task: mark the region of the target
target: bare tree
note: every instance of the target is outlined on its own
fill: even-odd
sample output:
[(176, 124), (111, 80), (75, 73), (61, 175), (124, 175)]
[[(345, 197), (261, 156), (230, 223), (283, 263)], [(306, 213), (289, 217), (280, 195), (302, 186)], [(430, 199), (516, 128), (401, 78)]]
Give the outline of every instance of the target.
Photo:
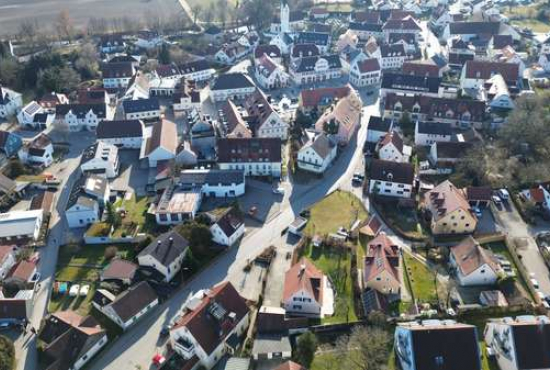
[(226, 23), (228, 16), (228, 4), (227, 0), (217, 0), (217, 7), (216, 9), (218, 13), (218, 18), (222, 25), (222, 28), (225, 29)]
[(389, 352), (390, 336), (387, 331), (378, 327), (372, 327), (360, 326), (354, 328), (350, 336), (346, 336), (339, 338), (335, 348), (339, 364), (341, 368), (350, 368), (362, 370), (377, 370), (384, 369), (390, 354)]
[(19, 38), (25, 42), (26, 44), (30, 46), (32, 51), (34, 52), (36, 47), (37, 40), (37, 36), (39, 32), (39, 24), (37, 18), (28, 18), (23, 20), (22, 20), (19, 26), (19, 30), (18, 34)]
[(106, 19), (104, 18), (99, 18), (93, 17), (88, 21), (87, 30), (88, 34), (91, 35), (105, 34), (108, 30), (108, 23)]
[(59, 14), (56, 21), (56, 28), (58, 33), (59, 39), (66, 38), (71, 44), (74, 34), (74, 27), (73, 22), (67, 10), (62, 10)]
[(197, 23), (198, 17), (199, 19), (202, 14), (203, 10), (203, 7), (199, 4), (193, 4), (190, 8), (192, 14), (193, 20), (193, 24), (196, 25)]

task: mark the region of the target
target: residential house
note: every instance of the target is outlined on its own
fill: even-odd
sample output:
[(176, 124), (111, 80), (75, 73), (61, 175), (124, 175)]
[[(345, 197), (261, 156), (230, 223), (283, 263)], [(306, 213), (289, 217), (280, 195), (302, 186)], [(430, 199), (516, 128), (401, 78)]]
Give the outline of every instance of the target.
[(520, 193), (523, 198), (524, 199), (537, 207), (547, 212), (550, 212), (550, 192), (547, 184), (539, 184), (539, 185), (522, 191)]
[(261, 44), (256, 47), (254, 51), (254, 58), (256, 61), (262, 57), (265, 53), (275, 64), (282, 64), (282, 54), (280, 49), (276, 45), (266, 44)]
[(178, 141), (177, 128), (174, 122), (162, 119), (164, 120), (156, 122), (152, 128), (152, 132), (143, 143), (140, 154), (140, 158), (147, 158), (150, 167), (155, 167), (159, 161), (174, 159), (176, 154), (176, 150), (178, 146)]
[(15, 265), (17, 261), (17, 255), (20, 249), (15, 245), (9, 244), (0, 245), (0, 281), (7, 277), (9, 273)]
[(215, 243), (229, 247), (235, 244), (245, 233), (245, 224), (242, 216), (236, 208), (231, 207), (216, 219), (214, 223), (209, 227), (212, 234), (212, 239)]
[(219, 139), (217, 142), (217, 162), (220, 169), (225, 170), (244, 170), (245, 176), (260, 176), (281, 177), (281, 140), (278, 138), (236, 138), (234, 139)]
[(430, 227), (434, 235), (457, 234), (472, 234), (477, 225), (477, 220), (463, 191), (457, 188), (448, 180), (446, 180), (435, 187), (424, 195), (424, 206), (431, 220)]
[(58, 311), (49, 315), (44, 319), (44, 323), (38, 335), (38, 341), (44, 346), (41, 346), (46, 370), (78, 370), (84, 367), (108, 342), (107, 332), (94, 317), (90, 316), (84, 317), (73, 311)]
[(156, 293), (146, 281), (142, 281), (137, 284), (128, 288), (128, 289), (116, 297), (114, 301), (100, 308), (100, 311), (104, 314), (116, 324), (124, 330), (128, 329), (147, 313), (158, 305), (158, 298)]
[(170, 282), (180, 270), (185, 257), (188, 251), (189, 246), (189, 242), (176, 231), (172, 230), (159, 236), (154, 240), (138, 254), (137, 258), (139, 266), (152, 269), (161, 274), (165, 282)]
[(369, 59), (357, 60), (357, 59), (353, 61), (350, 68), (349, 77), (350, 83), (359, 88), (364, 87), (379, 86), (381, 79), (381, 68), (378, 59), (374, 58)]
[(334, 54), (332, 55), (321, 56), (303, 57), (295, 60), (291, 63), (290, 70), (290, 74), (295, 83), (298, 85), (308, 84), (318, 82), (339, 78), (342, 76), (342, 63), (339, 55)]
[[(400, 45), (402, 46), (406, 56), (406, 60), (418, 57), (420, 53), (420, 50), (415, 38), (415, 34), (405, 33), (390, 33), (388, 43), (390, 45)], [(395, 61), (399, 61), (399, 59), (395, 59)]]
[(199, 169), (191, 169), (189, 170), (182, 170), (180, 174), (179, 183), (180, 188), (187, 190), (199, 190), (204, 196), (220, 198), (231, 198), (240, 196), (245, 193), (245, 176), (242, 170)]
[(191, 369), (200, 367), (211, 370), (226, 353), (234, 353), (249, 324), (249, 310), (244, 299), (240, 295), (230, 282), (224, 282), (209, 289), (199, 291), (189, 298), (184, 307), (181, 314), (174, 324), (170, 331), (170, 342), (172, 349), (186, 361), (184, 367)]
[(324, 173), (333, 162), (337, 154), (337, 143), (329, 136), (328, 136), (323, 132), (319, 134), (313, 134), (305, 145), (298, 151), (297, 158), (297, 164), (299, 169), (315, 173)]
[(298, 32), (294, 39), (294, 44), (313, 44), (317, 46), (321, 54), (327, 53), (330, 46), (330, 34), (326, 33), (314, 32)]
[[(40, 114), (44, 114), (45, 112), (41, 105), (35, 101), (31, 101), (21, 109), (17, 115), (17, 120), (21, 126), (28, 126), (32, 127), (34, 122), (35, 116)], [(54, 116), (53, 116), (50, 122), (50, 125), (53, 120)]]
[(69, 98), (64, 94), (53, 92), (49, 92), (51, 93), (47, 93), (37, 100), (38, 104), (44, 109), (44, 113), (52, 114), (50, 113), (56, 113), (56, 106), (63, 104), (69, 104)]
[(334, 291), (332, 285), (327, 276), (322, 273), (313, 263), (306, 258), (303, 258), (295, 264), (286, 272), (283, 290), (283, 306), (287, 313), (298, 316), (302, 316), (323, 318), (334, 314)]
[(110, 188), (108, 182), (105, 178), (94, 175), (86, 176), (82, 176), (74, 184), (67, 203), (65, 214), (69, 228), (78, 228), (85, 227), (99, 221), (105, 202), (109, 200)]
[(454, 370), (460, 370), (465, 369), (482, 370), (481, 357), (481, 351), (479, 347), (477, 328), (473, 325), (463, 324), (450, 320), (426, 320), (418, 322), (399, 323), (396, 328), (394, 336), (394, 348), (397, 361), (403, 370), (433, 370), (437, 369)]
[(363, 287), (373, 289), (383, 294), (399, 294), (401, 283), (399, 268), (399, 248), (393, 240), (382, 231), (372, 240), (368, 244), (364, 263)]
[(22, 94), (14, 91), (5, 87), (0, 84), (0, 118), (7, 118), (10, 116), (15, 116), (22, 107), (23, 107)]
[(430, 147), (428, 158), (432, 165), (441, 168), (451, 168), (459, 162), (462, 161), (470, 150), (472, 146), (471, 142), (455, 141), (451, 141), (449, 142), (434, 142)]
[(77, 90), (77, 104), (86, 104), (90, 105), (99, 104), (105, 104), (107, 107), (110, 103), (109, 94), (105, 88), (85, 88)]
[(23, 145), (23, 141), (21, 137), (13, 132), (3, 131), (0, 130), (0, 152), (3, 153), (7, 157), (11, 157), (17, 154), (19, 150)]
[(408, 163), (412, 152), (412, 148), (404, 144), (402, 139), (398, 132), (392, 131), (385, 134), (381, 139), (377, 146), (377, 150), (378, 154), (380, 160), (398, 162), (404, 163)]
[(299, 109), (305, 114), (318, 114), (325, 111), (324, 110), (337, 101), (349, 95), (351, 91), (351, 85), (345, 85), (347, 86), (335, 87), (321, 88), (301, 90), (299, 100)]
[(416, 76), (431, 77), (442, 77), (442, 69), (431, 59), (424, 60), (419, 60), (405, 61), (402, 66), (402, 73)]
[(362, 102), (358, 92), (350, 87), (350, 91), (348, 95), (338, 101), (325, 111), (315, 124), (315, 130), (319, 132), (335, 135), (340, 145), (347, 145), (357, 130), (360, 124), (362, 108)]
[(392, 131), (393, 127), (393, 121), (390, 119), (383, 119), (382, 117), (374, 116), (370, 116), (369, 118), (367, 134), (366, 143), (377, 144), (388, 132)]
[(96, 136), (98, 141), (106, 144), (113, 145), (119, 148), (130, 149), (140, 149), (144, 139), (144, 131), (145, 129), (142, 121), (138, 120), (119, 120), (111, 121), (101, 120), (96, 130)]
[(359, 36), (348, 29), (346, 32), (339, 36), (336, 46), (336, 50), (339, 55), (347, 54), (357, 49), (359, 41)]
[(409, 15), (401, 19), (393, 18), (386, 21), (382, 27), (383, 33), (386, 41), (389, 41), (389, 35), (394, 34), (401, 33), (414, 34), (417, 42), (422, 31), (422, 30), (418, 23), (413, 17)]
[(159, 102), (157, 98), (148, 98), (150, 99), (129, 100), (125, 100), (122, 102), (122, 106), (124, 114), (125, 120), (133, 120), (156, 121), (161, 118), (161, 114)]
[(415, 76), (397, 73), (384, 73), (382, 77), (381, 89), (381, 96), (385, 98), (388, 94), (393, 93), (405, 94), (409, 95), (412, 94), (435, 98), (440, 97), (441, 78), (419, 76)]
[(364, 22), (349, 22), (349, 31), (354, 34), (357, 35), (360, 40), (368, 40), (371, 36), (378, 40), (382, 39), (384, 34), (383, 33), (382, 25), (378, 23)]
[(80, 168), (83, 174), (96, 174), (104, 176), (109, 179), (117, 178), (120, 167), (120, 164), (118, 156), (118, 147), (111, 144), (106, 143), (102, 141), (98, 141), (84, 150), (81, 157)]
[(99, 48), (101, 53), (106, 54), (115, 53), (119, 53), (124, 52), (125, 48), (126, 48), (126, 44), (122, 35), (120, 34), (110, 34), (106, 35), (102, 35), (100, 39)]
[(133, 62), (110, 62), (102, 64), (101, 69), (103, 84), (104, 88), (109, 89), (126, 89), (128, 86), (130, 81), (136, 72), (136, 70)]
[(44, 212), (41, 210), (33, 210), (31, 211), (12, 211), (5, 213), (0, 213), (0, 242), (4, 244), (9, 244), (14, 242), (18, 243), (28, 241), (33, 242), (39, 239), (43, 221)]
[(175, 113), (184, 112), (188, 112), (194, 109), (200, 110), (202, 105), (202, 100), (201, 91), (195, 88), (195, 82), (186, 79), (182, 79), (178, 88), (173, 95), (173, 108)]
[(274, 61), (269, 55), (265, 54), (255, 60), (255, 76), (259, 85), (265, 89), (276, 89), (288, 86), (288, 84), (290, 77), (285, 71), (283, 66)]
[(403, 44), (381, 44), (380, 49), (381, 55), (380, 62), (382, 70), (401, 70), (406, 59), (406, 53)]
[(198, 82), (210, 80), (215, 74), (215, 69), (212, 68), (206, 60), (197, 60), (178, 65), (180, 71), (185, 79), (188, 80)]
[(135, 44), (138, 48), (147, 49), (151, 49), (155, 48), (159, 46), (163, 43), (163, 38), (158, 32), (149, 30), (138, 31), (137, 40)]
[(484, 86), (484, 84), (496, 74), (500, 74), (508, 86), (517, 86), (519, 82), (519, 66), (516, 64), (495, 62), (479, 61), (473, 60), (475, 61), (467, 61), (463, 67), (460, 79), (461, 87), (463, 89), (478, 89)]
[(489, 107), (494, 111), (503, 110), (510, 110), (514, 108), (515, 104), (512, 98), (508, 87), (503, 77), (499, 74), (495, 74), (486, 82), (483, 88), (483, 94), (485, 98), (489, 103)]
[(481, 101), (460, 99), (436, 98), (425, 96), (411, 96), (393, 93), (386, 94), (384, 105), (384, 117), (388, 118), (399, 119), (403, 116), (404, 112), (408, 113), (411, 119), (423, 121), (433, 120), (439, 122), (451, 124), (453, 128), (457, 128), (466, 129), (472, 127), (481, 128), (486, 119), (486, 103)]
[[(127, 88), (124, 94), (120, 100), (124, 101), (129, 100), (148, 100), (152, 95), (151, 90), (152, 86), (151, 84), (151, 80), (148, 75), (143, 72), (138, 70), (130, 80)], [(173, 87), (173, 81), (171, 81), (169, 86)], [(159, 87), (158, 82), (157, 83), (157, 87)]]
[(24, 163), (30, 166), (47, 167), (53, 163), (54, 148), (51, 139), (45, 134), (41, 133), (35, 137), (32, 141), (24, 145), (18, 152), (19, 159)]
[(134, 282), (138, 268), (138, 265), (128, 260), (120, 258), (113, 258), (109, 263), (101, 272), (99, 276), (100, 281), (104, 282), (114, 282), (123, 285), (129, 286)]
[(415, 146), (430, 146), (436, 142), (450, 142), (453, 137), (453, 131), (449, 123), (433, 121), (417, 121), (415, 127)]
[(305, 57), (309, 57), (320, 56), (320, 52), (318, 47), (314, 44), (294, 44), (291, 51), (290, 58), (291, 63), (295, 61)]
[(403, 198), (407, 199), (412, 197), (414, 186), (414, 178), (415, 180), (414, 168), (411, 164), (405, 163), (373, 159), (370, 166), (369, 177), (369, 193), (381, 196)]
[(467, 61), (472, 61), (475, 57), (475, 51), (471, 48), (469, 44), (465, 42), (460, 39), (452, 39), (448, 41), (447, 51), (448, 57), (448, 64), (451, 69), (457, 70), (461, 70)]
[(469, 236), (450, 249), (450, 264), (456, 274), (456, 278), (461, 286), (493, 285), (497, 283), (499, 276), (503, 274), (503, 270), (495, 256), (490, 250), (483, 248), (473, 237)]
[(474, 39), (483, 38), (488, 40), (494, 36), (500, 34), (501, 24), (500, 22), (490, 22), (480, 21), (476, 22), (464, 21), (459, 21), (457, 22), (451, 22), (447, 24), (440, 36), (440, 40), (449, 40), (453, 38), (459, 38), (461, 41), (468, 42)]
[(250, 48), (244, 46), (237, 42), (227, 44), (223, 44), (219, 50), (215, 53), (214, 58), (216, 62), (227, 65), (233, 65), (247, 56), (251, 52)]
[(62, 104), (56, 106), (56, 121), (66, 124), (71, 132), (85, 130), (94, 131), (101, 120), (112, 120), (114, 116), (114, 111), (111, 107), (104, 103), (84, 104), (76, 103), (78, 104)]
[(494, 354), (494, 358), (500, 369), (514, 370), (527, 369), (545, 369), (550, 368), (550, 358), (548, 354), (550, 350), (550, 320), (545, 316), (537, 316), (525, 315), (514, 318), (508, 317), (490, 319), (485, 328), (484, 333), (484, 340), (488, 350)]
[(252, 94), (257, 90), (252, 80), (247, 75), (240, 73), (229, 73), (218, 76), (218, 77), (211, 85), (211, 93), (210, 98), (215, 102), (225, 101), (228, 99), (243, 99)]

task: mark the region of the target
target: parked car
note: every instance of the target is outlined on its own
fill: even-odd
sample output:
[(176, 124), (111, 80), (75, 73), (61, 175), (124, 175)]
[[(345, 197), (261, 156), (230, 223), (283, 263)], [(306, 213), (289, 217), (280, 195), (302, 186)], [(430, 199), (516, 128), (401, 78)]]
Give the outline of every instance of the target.
[(483, 214), (480, 208), (478, 207), (473, 207), (473, 210), (476, 216), (476, 217), (481, 218)]
[(539, 289), (539, 283), (536, 279), (532, 278), (530, 280), (531, 283), (535, 289)]
[(497, 191), (499, 197), (503, 200), (509, 200), (510, 196), (508, 191), (506, 190), (508, 189), (501, 189)]
[(285, 191), (283, 187), (279, 187), (275, 189), (273, 189), (273, 193), (275, 194), (284, 195), (285, 193)]
[(73, 284), (70, 288), (69, 292), (69, 296), (72, 297), (76, 297), (79, 293), (80, 289), (80, 285), (78, 284)]
[(492, 198), (493, 202), (497, 205), (503, 204), (502, 203), (502, 202), (501, 198), (497, 195), (493, 195)]

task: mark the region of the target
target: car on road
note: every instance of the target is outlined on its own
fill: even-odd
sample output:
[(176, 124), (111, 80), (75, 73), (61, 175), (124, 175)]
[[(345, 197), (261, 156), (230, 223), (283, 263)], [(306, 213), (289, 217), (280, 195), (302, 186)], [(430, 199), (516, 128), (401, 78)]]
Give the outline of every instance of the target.
[(476, 217), (481, 218), (483, 214), (480, 208), (478, 207), (473, 207), (473, 210), (476, 216)]
[(539, 289), (539, 283), (536, 279), (532, 278), (530, 280), (531, 283), (535, 289)]
[(492, 198), (492, 199), (496, 206), (497, 205), (501, 205), (502, 203), (502, 202), (501, 198), (497, 195), (493, 195)]
[(273, 193), (275, 194), (284, 195), (285, 193), (285, 191), (283, 187), (279, 187), (275, 189), (273, 189)]

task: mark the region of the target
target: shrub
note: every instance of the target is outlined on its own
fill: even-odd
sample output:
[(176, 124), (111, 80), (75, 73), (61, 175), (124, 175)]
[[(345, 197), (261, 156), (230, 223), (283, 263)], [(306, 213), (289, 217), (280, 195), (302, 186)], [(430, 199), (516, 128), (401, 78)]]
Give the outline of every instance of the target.
[(110, 246), (105, 249), (104, 255), (105, 259), (109, 260), (113, 258), (117, 255), (118, 249), (118, 248), (114, 246)]
[(14, 345), (12, 341), (6, 337), (0, 335), (0, 370), (12, 370), (14, 366), (15, 360), (15, 350)]

